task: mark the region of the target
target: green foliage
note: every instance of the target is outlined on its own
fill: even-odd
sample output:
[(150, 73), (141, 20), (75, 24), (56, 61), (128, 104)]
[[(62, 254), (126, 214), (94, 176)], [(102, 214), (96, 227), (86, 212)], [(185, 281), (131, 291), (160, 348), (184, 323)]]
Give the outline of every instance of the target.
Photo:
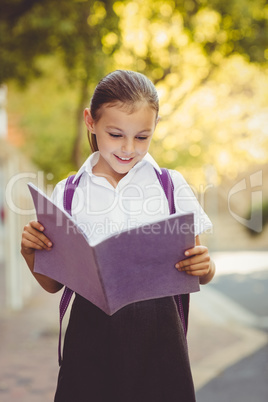
[(217, 62), (218, 54), (228, 56), (234, 53), (242, 54), (248, 57), (250, 61), (263, 63), (267, 61), (268, 57), (267, 53), (268, 35), (268, 6), (266, 0), (228, 0), (224, 1), (218, 0), (175, 0), (176, 7), (180, 12), (184, 20), (184, 25), (194, 42), (201, 43), (204, 50), (210, 56), (214, 55), (214, 61)]
[(1, 59), (0, 76), (0, 83), (13, 79), (24, 85), (31, 79), (41, 75), (42, 69), (37, 62), (39, 56), (55, 54), (61, 57), (72, 81), (85, 79), (86, 75), (98, 77), (102, 74), (102, 65), (97, 62), (101, 59), (104, 63), (101, 43), (103, 37), (111, 31), (117, 32), (117, 18), (112, 9), (113, 1), (93, 1), (53, 0), (2, 0), (0, 7), (0, 55)]
[[(244, 21), (242, 16), (244, 3), (241, 2), (241, 22), (234, 11), (236, 24), (229, 27), (223, 23), (223, 18), (232, 17), (232, 7), (227, 8), (221, 3), (185, 1), (154, 1), (154, 7), (148, 2), (138, 0), (131, 2), (117, 2), (115, 10), (120, 17), (120, 27), (122, 34), (122, 44), (114, 55), (117, 67), (127, 68), (129, 66), (148, 75), (155, 83), (159, 92), (161, 105), (160, 109), (161, 119), (153, 140), (152, 151), (160, 164), (182, 171), (189, 180), (195, 184), (207, 181), (207, 165), (214, 166), (215, 172), (213, 184), (217, 184), (225, 174), (233, 180), (239, 171), (245, 169), (247, 164), (257, 161), (264, 164), (267, 159), (267, 129), (268, 119), (266, 110), (268, 82), (265, 67), (250, 62), (246, 47), (242, 48), (242, 30), (241, 38), (231, 39), (233, 26), (243, 27)], [(250, 10), (250, 22), (255, 18)], [(239, 45), (242, 55), (236, 53)]]
[[(8, 109), (10, 124), (12, 125), (12, 120), (18, 121), (20, 129), (22, 130), (24, 140), (22, 145), (22, 149), (25, 154), (29, 156), (36, 165), (47, 174), (52, 173), (53, 177), (52, 182), (56, 183), (67, 175), (69, 171), (77, 169), (71, 159), (76, 129), (75, 125), (76, 121), (76, 111), (78, 96), (75, 86), (70, 85), (63, 68), (57, 59), (53, 58), (42, 60), (43, 70), (43, 76), (37, 81), (31, 82), (28, 86), (27, 91), (19, 89), (14, 83), (9, 85), (9, 96)], [(48, 71), (56, 71), (52, 77), (48, 75)], [(85, 149), (89, 150), (85, 143)]]
[(268, 42), (268, 5), (266, 0), (256, 0), (252, 1), (246, 0), (229, 0), (225, 1), (217, 0), (210, 0), (212, 1), (207, 1), (208, 5), (218, 11), (221, 16), (221, 29), (225, 31), (227, 35), (227, 41), (229, 44), (229, 51), (235, 52), (247, 56), (250, 61), (262, 63), (268, 60), (267, 48)]
[[(32, 79), (40, 76), (43, 72), (43, 68), (40, 62), (40, 55), (54, 55), (64, 64), (70, 84), (75, 84), (79, 93), (77, 104), (76, 116), (81, 116), (89, 98), (89, 87), (105, 75), (109, 66), (110, 56), (116, 48), (119, 42), (117, 25), (118, 19), (113, 10), (113, 0), (101, 1), (94, 1), (52, 0), (41, 1), (21, 0), (3, 0), (0, 11), (0, 55), (1, 59), (0, 76), (0, 84), (12, 79), (24, 86)], [(72, 153), (69, 158), (77, 168), (81, 162), (81, 149), (82, 133), (80, 119), (76, 117), (77, 121), (76, 132)], [(112, 31), (114, 41), (108, 39)]]
[(267, 73), (268, 47), (268, 7), (265, 0), (228, 0), (224, 2), (217, 0), (136, 0), (130, 1), (38, 0), (2, 0), (0, 7), (0, 82), (9, 82), (13, 80), (22, 84), (33, 82), (24, 93), (16, 92), (15, 86), (10, 87), (10, 110), (23, 116), (21, 122), (26, 133), (28, 154), (47, 172), (53, 172), (56, 181), (69, 170), (76, 169), (88, 153), (84, 130), (81, 125), (83, 108), (88, 105), (91, 93), (99, 79), (108, 72), (117, 68), (133, 69), (142, 72), (152, 79), (158, 89), (161, 105), (161, 117), (152, 144), (152, 153), (161, 165), (181, 170), (192, 183), (206, 181), (207, 166), (213, 166), (216, 173), (215, 185), (223, 174), (235, 179), (238, 171), (246, 168), (247, 163), (267, 161), (268, 137), (266, 128), (268, 124), (266, 111), (268, 87)]

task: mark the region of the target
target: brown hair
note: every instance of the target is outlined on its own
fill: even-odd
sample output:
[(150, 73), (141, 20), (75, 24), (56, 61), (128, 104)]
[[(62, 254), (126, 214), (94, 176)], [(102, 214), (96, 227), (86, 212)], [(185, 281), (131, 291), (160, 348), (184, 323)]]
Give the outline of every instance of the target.
[[(96, 122), (101, 118), (100, 108), (105, 104), (114, 104), (118, 102), (130, 107), (130, 113), (134, 112), (136, 103), (146, 101), (156, 112), (156, 118), (158, 117), (159, 105), (158, 95), (155, 87), (151, 81), (147, 77), (140, 73), (127, 70), (117, 70), (110, 73), (101, 80), (96, 87), (90, 103), (90, 110), (93, 120)], [(98, 147), (96, 139), (96, 135), (88, 132), (88, 136), (89, 142), (92, 152), (98, 151)]]

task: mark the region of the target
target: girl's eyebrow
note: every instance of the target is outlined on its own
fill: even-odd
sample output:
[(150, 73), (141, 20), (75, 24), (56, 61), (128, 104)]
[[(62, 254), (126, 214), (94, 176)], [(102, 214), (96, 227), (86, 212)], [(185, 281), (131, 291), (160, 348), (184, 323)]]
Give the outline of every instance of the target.
[(124, 131), (121, 129), (115, 126), (108, 126), (105, 128), (109, 130), (112, 129), (113, 130), (114, 129), (123, 133)]
[[(107, 126), (106, 129), (109, 130), (116, 130), (122, 133), (124, 133), (124, 130), (121, 129), (115, 126)], [(145, 129), (136, 134), (137, 135), (148, 133), (152, 132), (151, 131), (151, 129)]]

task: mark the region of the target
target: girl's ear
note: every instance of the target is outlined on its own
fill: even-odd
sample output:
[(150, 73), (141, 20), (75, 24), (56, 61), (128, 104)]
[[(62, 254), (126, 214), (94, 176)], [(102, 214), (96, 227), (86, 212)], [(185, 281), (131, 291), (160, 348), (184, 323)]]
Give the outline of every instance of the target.
[(94, 130), (94, 121), (93, 119), (89, 108), (86, 108), (84, 111), (84, 120), (87, 128), (92, 134)]
[(156, 126), (158, 123), (161, 119), (162, 118), (158, 115), (157, 119), (156, 120)]
[(155, 128), (154, 128), (155, 130), (158, 123), (161, 119), (159, 115), (158, 115), (155, 122)]

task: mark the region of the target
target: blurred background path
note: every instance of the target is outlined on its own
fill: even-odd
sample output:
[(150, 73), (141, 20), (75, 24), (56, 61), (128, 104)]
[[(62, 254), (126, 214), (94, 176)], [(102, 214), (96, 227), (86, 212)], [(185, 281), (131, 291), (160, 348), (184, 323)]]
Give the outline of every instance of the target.
[(268, 252), (247, 252), (214, 253), (217, 269), (217, 275), (211, 283), (203, 287), (200, 293), (192, 295), (191, 312), (191, 323), (189, 335), (190, 354), (197, 393), (197, 402), (226, 402), (230, 401), (241, 402), (263, 402), (268, 400), (268, 300), (267, 296), (268, 278)]

